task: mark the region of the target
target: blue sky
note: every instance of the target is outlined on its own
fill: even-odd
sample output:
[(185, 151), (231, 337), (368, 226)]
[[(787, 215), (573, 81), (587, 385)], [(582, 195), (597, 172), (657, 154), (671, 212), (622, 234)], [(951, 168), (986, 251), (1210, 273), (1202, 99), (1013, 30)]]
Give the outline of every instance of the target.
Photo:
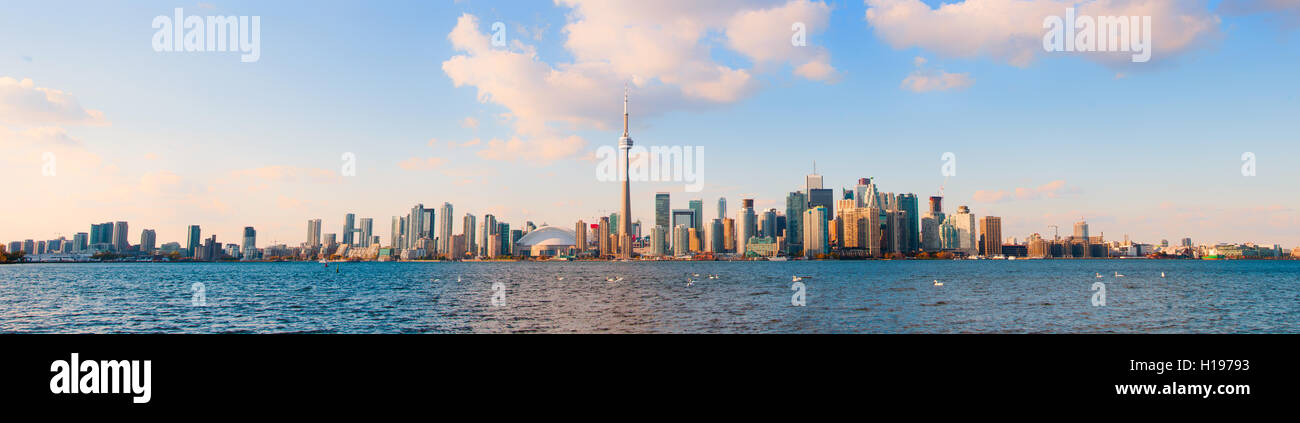
[[(908, 6), (909, 0), (686, 3), (596, 8), (581, 0), (559, 2), (30, 2), (8, 5), (0, 18), (0, 77), (62, 92), (104, 117), (92, 125), (66, 118), (27, 119), (11, 89), (11, 116), (0, 120), (0, 141), (11, 154), (1, 159), (18, 186), (7, 194), (0, 240), (48, 239), (88, 230), (91, 222), (131, 221), (133, 243), (142, 228), (155, 228), (161, 242), (182, 241), (184, 225), (199, 224), (223, 242), (235, 242), (243, 225), (259, 228), (259, 244), (303, 242), (306, 219), (323, 218), (326, 232), (337, 232), (347, 211), (374, 218), (377, 234), (387, 237), (389, 219), (419, 202), (431, 208), (451, 201), (458, 215), (492, 213), (515, 226), (526, 220), (569, 227), (617, 209), (619, 185), (596, 181), (592, 150), (618, 142), (623, 84), (613, 82), (585, 91), (555, 90), (479, 96), (498, 76), (526, 70), (471, 66), (472, 75), (450, 76), (445, 64), (456, 57), (482, 58), (449, 38), (465, 14), (476, 18), (476, 31), (487, 38), (492, 22), (505, 22), (512, 50), (553, 71), (588, 61), (616, 70), (607, 81), (641, 79), (632, 88), (632, 135), (639, 145), (702, 145), (706, 151), (704, 192), (682, 193), (682, 182), (634, 185), (634, 216), (650, 222), (653, 191), (672, 191), (674, 208), (703, 197), (710, 217), (718, 196), (727, 196), (732, 215), (741, 198), (756, 198), (758, 207), (784, 209), (784, 194), (799, 188), (814, 159), (829, 188), (848, 188), (860, 177), (874, 177), (883, 190), (930, 196), (945, 184), (946, 207), (969, 205), (976, 215), (1002, 215), (1005, 235), (1020, 238), (1086, 217), (1095, 232), (1152, 242), (1189, 236), (1198, 242), (1300, 243), (1300, 200), (1295, 196), (1300, 46), (1296, 6), (1256, 2), (1143, 1), (1113, 2), (1154, 11), (1157, 26), (1183, 15), (1213, 23), (1202, 29), (1158, 27), (1152, 62), (1120, 64), (1088, 56), (1037, 51), (1027, 64), (1000, 54), (1019, 29), (979, 24), (984, 15), (938, 14), (939, 2), (924, 2), (928, 13), (871, 22), (866, 11)], [(745, 87), (704, 99), (684, 93), (709, 79), (658, 69), (648, 49), (673, 43), (629, 43), (616, 50), (596, 46), (579, 54), (571, 26), (599, 34), (612, 19), (619, 37), (646, 30), (652, 40), (658, 24), (678, 22), (688, 7), (706, 29), (688, 47), (665, 56), (742, 71), (750, 78)], [(242, 64), (237, 53), (158, 53), (151, 48), (152, 20), (179, 7), (195, 15), (261, 16), (261, 60)], [(729, 48), (742, 32), (728, 26), (739, 12), (775, 10), (826, 19), (810, 31), (808, 43), (834, 70), (834, 77), (810, 78), (794, 70), (810, 58), (800, 53), (760, 60), (756, 51)], [(965, 86), (919, 92), (901, 85), (919, 66), (928, 75), (965, 75)], [(520, 139), (525, 154), (486, 154), (491, 140)], [(953, 15), (982, 32), (965, 36), (949, 28), (926, 27)], [(1058, 6), (1050, 1), (966, 0), (991, 7)], [(42, 151), (58, 152), (59, 173), (51, 178), (40, 173)], [(957, 175), (945, 181), (939, 170), (944, 151), (957, 154)], [(338, 175), (343, 152), (357, 155), (357, 176)], [(1241, 176), (1242, 152), (1256, 153), (1257, 177)], [(949, 51), (954, 42), (982, 42), (970, 53)], [(582, 140), (580, 146), (557, 142), (542, 150), (546, 138)], [(67, 138), (40, 136), (42, 128), (60, 128)], [(788, 40), (788, 26), (773, 31)]]

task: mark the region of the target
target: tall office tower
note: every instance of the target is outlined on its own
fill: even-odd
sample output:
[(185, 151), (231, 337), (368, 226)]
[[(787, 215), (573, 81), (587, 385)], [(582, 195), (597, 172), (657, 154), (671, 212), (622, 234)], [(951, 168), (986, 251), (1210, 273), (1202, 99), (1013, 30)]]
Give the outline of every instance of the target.
[(718, 200), (718, 204), (717, 211), (718, 219), (726, 219), (726, 201), (725, 197), (720, 197)]
[(355, 214), (351, 213), (347, 213), (345, 216), (342, 234), (342, 243), (346, 245), (353, 245), (354, 241), (354, 233), (356, 230)]
[(929, 199), (930, 209), (929, 207), (930, 213), (939, 215), (943, 215), (942, 205), (942, 201), (943, 197), (939, 196), (930, 196)]
[[(814, 160), (813, 167), (813, 173), (806, 176), (804, 192), (811, 194), (812, 192), (815, 189), (823, 189), (823, 183), (822, 176), (816, 173), (816, 165)], [(811, 195), (809, 197), (811, 202)]]
[(708, 246), (707, 251), (711, 253), (721, 253), (725, 251), (724, 243), (722, 219), (712, 219), (708, 227), (707, 244)]
[(139, 246), (140, 251), (147, 254), (153, 251), (156, 247), (156, 231), (152, 229), (143, 229), (141, 236)]
[(84, 251), (88, 249), (88, 233), (84, 232), (79, 232), (74, 235), (73, 242), (73, 251)]
[(703, 232), (703, 202), (699, 199), (688, 201), (688, 208), (694, 211), (694, 220), (691, 226)]
[(1074, 224), (1074, 235), (1075, 239), (1081, 240), (1086, 242), (1089, 238), (1089, 234), (1088, 225), (1085, 219), (1080, 221)]
[(26, 254), (30, 255), (33, 254), (37, 254), (36, 244), (32, 239), (28, 239), (23, 242), (23, 246), (22, 251)]
[(612, 253), (611, 249), (609, 232), (610, 226), (610, 221), (608, 217), (602, 216), (599, 221), (598, 227), (599, 241), (599, 255), (602, 257), (609, 257)]
[(500, 254), (509, 256), (513, 249), (511, 241), (512, 232), (508, 223), (497, 222), (497, 234), (501, 236)]
[(695, 210), (691, 209), (674, 209), (672, 212), (672, 219), (671, 224), (674, 229), (677, 225), (682, 224), (687, 225), (688, 228), (693, 227), (694, 223), (696, 220)]
[(427, 227), (423, 220), (428, 214), (421, 203), (412, 207), (405, 219), (402, 247), (404, 249), (410, 249), (415, 248), (418, 241), (423, 237), (427, 235), (426, 231)]
[(701, 232), (694, 228), (688, 228), (688, 240), (689, 246), (688, 250), (692, 253), (702, 252), (702, 247)]
[(198, 250), (200, 248), (201, 236), (201, 230), (199, 225), (190, 225), (187, 230), (186, 257), (195, 258)]
[(575, 226), (575, 247), (579, 254), (586, 250), (587, 246), (587, 224), (582, 220), (578, 220)]
[(787, 244), (787, 254), (792, 256), (800, 254), (802, 243), (802, 217), (807, 208), (807, 201), (806, 196), (803, 192), (798, 191), (789, 193), (786, 199), (786, 221), (785, 236)]
[(689, 226), (682, 224), (674, 225), (673, 232), (673, 256), (682, 256), (687, 254), (689, 247)]
[(622, 169), (620, 173), (623, 184), (622, 191), (621, 218), (618, 222), (619, 244), (619, 258), (626, 260), (631, 258), (632, 246), (631, 215), (629, 166), (630, 156), (629, 151), (633, 145), (633, 140), (629, 137), (628, 124), (629, 119), (627, 90), (625, 86), (624, 109), (623, 121), (624, 131), (619, 143), (622, 160)]
[(477, 254), (476, 221), (476, 216), (468, 213), (463, 218), (462, 227), (462, 231), (465, 236), (464, 241), (466, 245), (463, 253), (462, 253), (460, 258), (463, 258), (468, 255), (471, 256)]
[(313, 219), (308, 221), (306, 247), (319, 247), (321, 244), (321, 236), (322, 234), (321, 229), (322, 219)]
[(859, 178), (857, 184), (854, 188), (855, 207), (861, 208), (865, 208), (868, 206), (869, 198), (873, 195), (868, 193), (868, 189), (870, 188), (871, 180), (870, 178)]
[(246, 261), (257, 259), (256, 238), (256, 231), (253, 226), (244, 227), (243, 234), (243, 241), (241, 250), (243, 254), (242, 260)]
[(968, 207), (963, 205), (958, 208), (958, 212), (952, 216), (954, 222), (953, 226), (956, 228), (959, 245), (957, 248), (969, 255), (976, 255), (978, 252), (978, 246), (976, 242), (978, 233), (975, 216), (971, 213)]
[(359, 227), (357, 230), (359, 234), (359, 239), (354, 238), (354, 242), (358, 242), (360, 247), (368, 247), (372, 245), (373, 229), (373, 218), (361, 218), (359, 221)]
[(402, 236), (405, 229), (405, 222), (404, 218), (397, 216), (393, 216), (392, 219), (390, 235), (389, 247), (395, 249), (400, 249), (402, 246), (403, 238)]
[(809, 208), (820, 206), (826, 208), (829, 214), (833, 215), (834, 209), (834, 194), (832, 189), (821, 189), (815, 188), (809, 192)]
[(742, 208), (738, 212), (736, 223), (736, 229), (735, 243), (736, 253), (744, 256), (749, 238), (756, 236), (756, 215), (753, 206), (753, 199), (742, 199)]
[(885, 251), (893, 253), (904, 253), (906, 232), (905, 228), (906, 222), (906, 213), (900, 210), (894, 209), (886, 212), (888, 221), (886, 225), (887, 230), (886, 237), (886, 244)]
[(803, 253), (805, 257), (815, 257), (820, 254), (827, 254), (829, 251), (829, 238), (827, 214), (827, 208), (818, 206), (809, 209), (804, 212), (802, 225), (805, 230), (803, 236)]
[(775, 239), (778, 233), (777, 226), (777, 211), (774, 207), (764, 212), (762, 220), (763, 224), (763, 230), (761, 236)]
[(939, 234), (941, 242), (941, 249), (946, 250), (961, 250), (961, 241), (960, 230), (957, 229), (956, 216), (949, 215), (940, 225)]
[(127, 239), (128, 229), (128, 223), (124, 221), (118, 221), (113, 224), (113, 234), (112, 241), (113, 247), (116, 251), (123, 252), (128, 250), (130, 246)]
[[(92, 224), (90, 231), (90, 245), (105, 243), (110, 243), (111, 236), (111, 224)], [(105, 232), (104, 225), (109, 225), (107, 231), (110, 235), (105, 237)]]
[(898, 209), (905, 213), (905, 229), (904, 234), (906, 242), (903, 246), (905, 252), (914, 252), (920, 249), (920, 224), (919, 201), (916, 194), (898, 194)]
[(1183, 238), (1181, 241), (1181, 246), (1184, 247), (1192, 247), (1193, 245), (1191, 238)]
[(490, 214), (485, 214), (480, 231), (480, 243), (480, 249), (479, 256), (496, 256), (489, 253), (491, 252), (493, 247), (489, 245), (491, 236), (496, 235), (497, 225), (494, 215)]
[(453, 232), (453, 207), (451, 203), (445, 202), (441, 209), (442, 218), (438, 223), (438, 254), (444, 256), (451, 257), (453, 251), (451, 247)]
[(921, 218), (921, 250), (928, 252), (935, 252), (941, 250), (942, 242), (940, 236), (941, 215), (936, 215), (932, 212)]
[(450, 258), (456, 259), (460, 259), (464, 258), (468, 246), (466, 242), (466, 234), (460, 234), (452, 236), (451, 251)]
[(735, 251), (736, 241), (736, 229), (735, 220), (730, 218), (726, 218), (722, 220), (723, 224), (723, 229), (724, 251)]
[(655, 193), (655, 225), (664, 227), (666, 231), (671, 228), (670, 223), (671, 216), (670, 215), (670, 198), (669, 193), (663, 192)]
[(611, 213), (609, 216), (609, 220), (612, 224), (609, 229), (609, 235), (615, 235), (615, 236), (619, 235), (619, 226), (618, 224), (620, 221), (618, 213)]
[(667, 246), (666, 242), (666, 232), (664, 226), (654, 226), (651, 231), (651, 244), (650, 253), (654, 256), (662, 256), (666, 250)]
[(990, 257), (995, 256), (1002, 255), (1001, 222), (1000, 217), (992, 216), (986, 216), (980, 219), (980, 230), (984, 237), (984, 241), (983, 250), (985, 255)]

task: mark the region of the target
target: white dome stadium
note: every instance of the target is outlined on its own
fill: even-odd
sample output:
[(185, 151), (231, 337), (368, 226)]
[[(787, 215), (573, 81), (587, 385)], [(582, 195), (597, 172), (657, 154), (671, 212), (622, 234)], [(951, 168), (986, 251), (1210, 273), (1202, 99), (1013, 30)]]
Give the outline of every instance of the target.
[(550, 226), (544, 226), (531, 231), (517, 241), (517, 246), (527, 250), (534, 257), (565, 254), (576, 245), (576, 236), (574, 232), (566, 229)]

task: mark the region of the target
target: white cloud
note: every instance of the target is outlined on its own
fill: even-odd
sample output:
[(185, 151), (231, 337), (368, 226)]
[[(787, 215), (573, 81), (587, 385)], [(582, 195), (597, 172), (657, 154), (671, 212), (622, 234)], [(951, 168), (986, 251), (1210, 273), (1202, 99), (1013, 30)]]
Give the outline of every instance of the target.
[(482, 32), (476, 15), (463, 14), (447, 38), (458, 53), (442, 63), (442, 69), (456, 87), (475, 87), (480, 102), (497, 104), (509, 110), (501, 115), (503, 123), (513, 126), (515, 134), (506, 140), (490, 141), (478, 156), (502, 160), (523, 160), (543, 163), (579, 154), (588, 143), (572, 132), (585, 129), (609, 130), (618, 125), (622, 86), (632, 84), (634, 120), (655, 116), (673, 110), (689, 109), (740, 101), (760, 88), (754, 70), (716, 62), (710, 49), (719, 44), (752, 59), (756, 66), (790, 64), (801, 77), (830, 82), (839, 74), (830, 64), (829, 51), (813, 45), (791, 48), (791, 24), (803, 20), (811, 35), (824, 30), (831, 9), (827, 5), (806, 0), (777, 1), (761, 0), (614, 2), (587, 0), (557, 0), (558, 5), (572, 9), (561, 32), (566, 37), (563, 44), (573, 61), (549, 63), (538, 56), (535, 48), (516, 38), (507, 46), (493, 47), (489, 34)]
[[(917, 47), (946, 56), (963, 58), (990, 57), (1021, 67), (1027, 66), (1045, 52), (1041, 44), (1044, 36), (1043, 19), (1048, 16), (1063, 16), (1067, 8), (1075, 7), (1079, 16), (1152, 16), (1152, 61), (1161, 61), (1201, 46), (1218, 34), (1219, 18), (1208, 11), (1205, 0), (1067, 0), (968, 0), (944, 4), (934, 9), (919, 0), (864, 0), (867, 6), (866, 19), (880, 38), (893, 47), (899, 49)], [(1129, 52), (1115, 53), (1088, 53), (1084, 57), (1114, 66), (1132, 66)]]
[(105, 126), (109, 124), (101, 111), (83, 108), (76, 98), (59, 90), (35, 86), (31, 79), (18, 80), (10, 77), (0, 77), (0, 123), (6, 123), (24, 125), (53, 124)]
[(416, 157), (411, 157), (398, 163), (399, 167), (406, 170), (430, 170), (444, 165), (447, 161), (447, 159), (438, 157), (430, 157), (426, 158)]
[(968, 88), (975, 82), (967, 73), (950, 73), (940, 70), (933, 70), (925, 67), (927, 60), (919, 56), (914, 59), (916, 69), (903, 80), (900, 86), (905, 89), (919, 93), (935, 91), (958, 90)]
[(475, 129), (479, 127), (479, 122), (476, 118), (470, 117), (465, 117), (461, 122), (461, 126), (464, 128)]
[(1029, 188), (1019, 187), (1010, 192), (1003, 190), (977, 190), (973, 196), (974, 201), (982, 203), (996, 203), (1014, 200), (1054, 199), (1079, 194), (1083, 191), (1077, 187), (1068, 186), (1064, 180), (1057, 180), (1035, 187)]

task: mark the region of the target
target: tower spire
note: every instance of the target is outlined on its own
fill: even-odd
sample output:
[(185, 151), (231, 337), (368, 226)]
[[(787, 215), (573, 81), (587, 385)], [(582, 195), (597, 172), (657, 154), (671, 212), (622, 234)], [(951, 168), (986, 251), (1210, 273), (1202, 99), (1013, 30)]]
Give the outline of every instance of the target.
[(624, 108), (624, 131), (623, 136), (628, 138), (628, 115), (628, 87), (625, 83)]

